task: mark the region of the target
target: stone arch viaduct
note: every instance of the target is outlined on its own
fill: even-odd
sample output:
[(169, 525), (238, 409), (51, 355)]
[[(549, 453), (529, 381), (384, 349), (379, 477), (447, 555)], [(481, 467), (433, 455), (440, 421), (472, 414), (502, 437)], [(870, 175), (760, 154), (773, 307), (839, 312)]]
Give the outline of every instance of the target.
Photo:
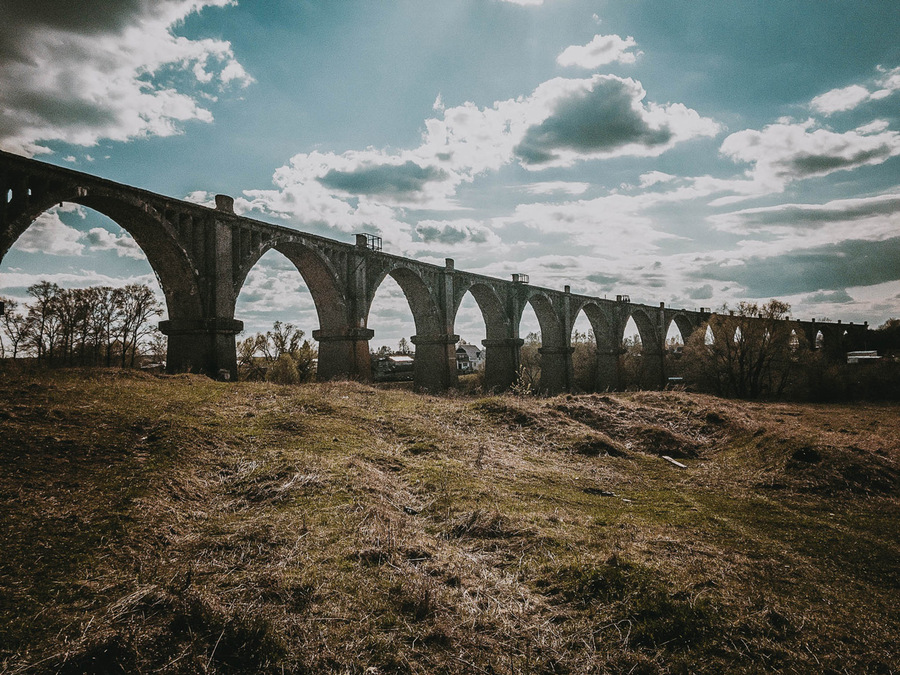
[[(519, 364), (519, 322), (526, 304), (532, 305), (540, 326), (542, 370), (540, 388), (549, 393), (569, 390), (573, 384), (571, 335), (576, 318), (583, 311), (593, 327), (598, 357), (597, 390), (615, 389), (619, 384), (619, 363), (623, 334), (629, 318), (635, 321), (642, 341), (643, 385), (650, 388), (665, 384), (665, 337), (673, 321), (685, 339), (710, 318), (709, 310), (693, 311), (632, 303), (625, 297), (609, 300), (530, 285), (522, 274), (506, 280), (456, 270), (450, 258), (443, 267), (372, 250), (364, 234), (349, 244), (235, 215), (230, 198), (219, 195), (215, 209), (168, 197), (0, 151), (0, 260), (41, 213), (63, 202), (77, 203), (105, 214), (130, 233), (146, 255), (165, 295), (168, 317), (159, 327), (168, 337), (168, 371), (194, 371), (224, 378), (236, 376), (235, 337), (244, 327), (234, 316), (237, 297), (250, 270), (267, 250), (276, 249), (295, 265), (314, 299), (320, 325), (312, 334), (319, 343), (318, 378), (370, 378), (368, 313), (377, 288), (389, 274), (406, 294), (415, 324), (415, 388), (441, 392), (456, 380), (454, 319), (464, 295), (470, 292), (480, 309), (485, 322), (485, 387), (503, 389), (515, 381)], [(865, 346), (867, 325), (813, 322), (795, 321), (793, 331), (834, 355)]]

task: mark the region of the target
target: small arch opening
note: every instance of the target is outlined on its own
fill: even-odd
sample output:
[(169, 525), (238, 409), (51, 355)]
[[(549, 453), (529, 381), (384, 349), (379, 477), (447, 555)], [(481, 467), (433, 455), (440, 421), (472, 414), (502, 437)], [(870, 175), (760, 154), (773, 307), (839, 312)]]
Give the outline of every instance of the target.
[(621, 344), (622, 353), (620, 362), (621, 376), (621, 386), (627, 390), (639, 389), (642, 383), (643, 361), (643, 345), (639, 329), (633, 316), (628, 319), (624, 329)]
[(593, 391), (597, 380), (597, 371), (598, 365), (596, 336), (592, 325), (586, 313), (582, 309), (574, 322), (571, 338), (573, 374), (575, 388), (580, 391)]
[(532, 305), (529, 301), (523, 310), (519, 325), (518, 335), (524, 341), (520, 349), (519, 370), (516, 386), (532, 391), (536, 391), (540, 381), (541, 369), (541, 356), (538, 350), (542, 347), (543, 341), (541, 327), (535, 311)]
[(676, 321), (672, 320), (670, 323), (666, 336), (665, 343), (665, 361), (666, 375), (670, 384), (682, 384), (684, 378), (683, 357), (685, 342), (685, 338)]

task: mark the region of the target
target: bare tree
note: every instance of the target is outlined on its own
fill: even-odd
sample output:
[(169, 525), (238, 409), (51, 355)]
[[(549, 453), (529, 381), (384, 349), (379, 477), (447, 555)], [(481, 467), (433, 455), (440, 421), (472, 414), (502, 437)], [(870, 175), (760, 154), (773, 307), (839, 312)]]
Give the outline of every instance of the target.
[(30, 346), (33, 348), (36, 358), (40, 361), (46, 358), (48, 362), (52, 362), (54, 355), (54, 350), (58, 337), (60, 326), (57, 297), (61, 289), (58, 284), (42, 281), (29, 287), (26, 291), (35, 299), (28, 307), (28, 313), (26, 319), (31, 325), (31, 329), (28, 334)]
[(237, 356), (238, 366), (244, 379), (256, 380), (264, 378), (268, 360), (265, 354), (267, 340), (265, 334), (258, 333), (237, 342)]
[(775, 299), (763, 305), (741, 302), (734, 311), (725, 306), (709, 320), (708, 325), (713, 337), (710, 342), (706, 325), (693, 332), (684, 349), (685, 375), (692, 383), (721, 395), (748, 398), (781, 395), (791, 376), (797, 371), (804, 352), (804, 335), (788, 321), (789, 305)]
[(165, 361), (167, 357), (167, 336), (160, 331), (157, 326), (151, 326), (147, 343), (147, 352), (150, 358), (156, 363), (161, 363)]
[(597, 352), (596, 341), (593, 330), (589, 329), (586, 334), (576, 330), (572, 332), (571, 345), (573, 349), (572, 358), (574, 378), (576, 386), (583, 391), (590, 391), (594, 388), (597, 377)]
[(56, 293), (54, 307), (59, 320), (59, 354), (64, 364), (74, 364), (77, 355), (79, 361), (83, 362), (84, 358), (85, 342), (82, 338), (84, 333), (84, 326), (88, 323), (89, 317), (88, 295), (85, 289), (61, 289)]
[(121, 342), (121, 364), (123, 368), (127, 365), (134, 367), (141, 339), (150, 334), (151, 326), (147, 323), (151, 317), (162, 315), (162, 309), (154, 293), (148, 286), (140, 284), (130, 284), (120, 289), (116, 289), (112, 295), (118, 317), (118, 329), (117, 333)]
[(542, 345), (542, 338), (539, 332), (531, 332), (524, 338), (524, 342), (520, 349), (519, 369), (517, 375), (517, 380), (513, 388), (517, 393), (534, 393), (539, 385), (541, 370), (541, 357), (539, 350)]
[(7, 357), (7, 347), (12, 358), (17, 358), (21, 348), (28, 340), (30, 327), (24, 315), (17, 311), (18, 303), (12, 299), (2, 299), (5, 304), (5, 309), (1, 319), (2, 332), (6, 337), (5, 343), (0, 334), (0, 356)]
[(283, 324), (280, 320), (273, 323), (273, 330), (266, 333), (266, 337), (271, 346), (272, 357), (276, 360), (283, 354), (292, 354), (298, 350), (302, 342), (304, 334), (302, 330), (296, 329), (291, 323)]
[(99, 355), (102, 350), (104, 363), (109, 368), (112, 364), (117, 332), (116, 328), (117, 316), (115, 289), (105, 286), (103, 287), (94, 287), (91, 323), (95, 352)]

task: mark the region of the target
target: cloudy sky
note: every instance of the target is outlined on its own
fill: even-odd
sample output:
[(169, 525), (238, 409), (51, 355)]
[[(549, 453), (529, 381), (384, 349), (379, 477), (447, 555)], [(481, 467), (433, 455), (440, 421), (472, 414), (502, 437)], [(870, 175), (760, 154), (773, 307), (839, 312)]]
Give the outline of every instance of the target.
[[(791, 303), (795, 316), (881, 323), (900, 314), (900, 6), (895, 0), (772, 0), (763, 4), (732, 0), (340, 0), (84, 0), (5, 0), (0, 35), (0, 148), (173, 196), (208, 203), (216, 192), (234, 195), (239, 213), (350, 242), (355, 231), (379, 233), (388, 252), (440, 263), (452, 256), (458, 268), (500, 276), (523, 271), (536, 284), (602, 296), (628, 292), (633, 300), (692, 308), (776, 297)], [(98, 214), (66, 205), (45, 215), (23, 235), (0, 266), (0, 294), (24, 299), (26, 286), (45, 278), (69, 286), (156, 280), (128, 234)], [(235, 316), (257, 331), (281, 318), (309, 332), (317, 326), (311, 299), (294, 267), (271, 251), (250, 274)], [(390, 280), (379, 291), (370, 320), (378, 344), (412, 334), (412, 319), (398, 289)], [(456, 331), (471, 342), (484, 337), (473, 299), (467, 297)]]

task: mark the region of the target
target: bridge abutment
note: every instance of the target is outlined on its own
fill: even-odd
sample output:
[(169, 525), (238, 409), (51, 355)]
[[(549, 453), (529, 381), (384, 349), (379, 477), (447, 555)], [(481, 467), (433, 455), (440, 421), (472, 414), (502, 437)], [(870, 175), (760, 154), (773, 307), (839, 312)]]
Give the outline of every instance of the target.
[(352, 379), (366, 382), (372, 380), (371, 359), (369, 349), (369, 341), (374, 335), (374, 330), (366, 328), (357, 328), (341, 333), (328, 333), (320, 329), (312, 332), (313, 338), (318, 341), (318, 356), (317, 379), (321, 381), (337, 379)]

